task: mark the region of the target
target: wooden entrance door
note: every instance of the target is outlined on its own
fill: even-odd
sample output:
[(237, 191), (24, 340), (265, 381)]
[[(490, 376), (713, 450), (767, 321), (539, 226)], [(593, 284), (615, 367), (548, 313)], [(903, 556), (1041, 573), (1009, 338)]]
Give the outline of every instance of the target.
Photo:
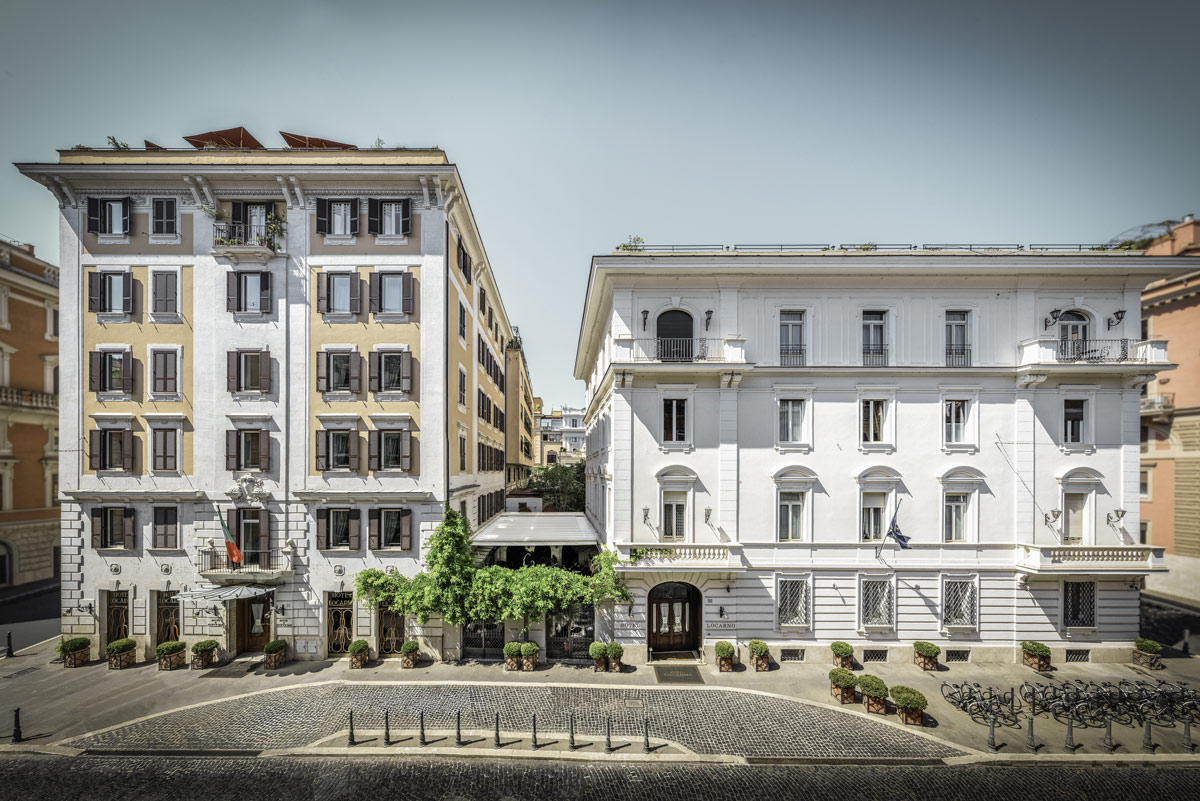
[(239, 616), (238, 639), (238, 651), (243, 652), (256, 652), (263, 651), (266, 644), (270, 639), (270, 594), (251, 598), (240, 599), (236, 602)]
[(699, 591), (692, 585), (679, 582), (670, 582), (654, 586), (649, 595), (649, 646), (652, 657), (655, 652), (682, 651), (698, 651), (700, 644), (700, 622), (701, 600)]

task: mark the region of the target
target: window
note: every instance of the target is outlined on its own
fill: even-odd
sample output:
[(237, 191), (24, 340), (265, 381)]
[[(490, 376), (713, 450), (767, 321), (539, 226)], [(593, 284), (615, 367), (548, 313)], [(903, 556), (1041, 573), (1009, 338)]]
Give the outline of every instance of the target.
[(459, 442), (459, 472), (467, 472), (467, 454), (468, 450), (467, 445), (467, 438), (464, 434), (460, 433), (458, 438)]
[(267, 393), (271, 391), (270, 358), (269, 350), (242, 350), (227, 352), (227, 389), (231, 392), (256, 392)]
[(967, 513), (969, 501), (969, 496), (965, 494), (947, 494), (944, 499), (943, 532), (945, 542), (962, 542), (966, 540)]
[(241, 431), (239, 434), (239, 455), (238, 459), (239, 467), (244, 467), (250, 465), (257, 466), (260, 459), (259, 436), (257, 431)]
[(156, 314), (165, 314), (172, 315), (178, 313), (178, 274), (172, 271), (155, 271), (151, 273), (152, 295), (152, 311)]
[(1081, 444), (1085, 442), (1085, 430), (1084, 426), (1087, 401), (1082, 399), (1063, 399), (1063, 442), (1067, 444)]
[(663, 404), (664, 409), (663, 442), (687, 442), (686, 427), (686, 419), (687, 399), (664, 399)]
[(947, 580), (943, 584), (942, 624), (946, 627), (975, 627), (977, 619), (977, 594), (975, 581), (970, 579), (962, 580)]
[(178, 385), (177, 368), (178, 352), (173, 350), (152, 350), (152, 392), (157, 395), (177, 395), (179, 391)]
[(1077, 582), (1073, 581), (1065, 581), (1063, 587), (1063, 626), (1070, 628), (1091, 628), (1095, 626), (1095, 583), (1090, 581)]
[(126, 507), (97, 507), (92, 510), (92, 543), (94, 548), (133, 548), (134, 509)]
[(327, 369), (327, 379), (323, 387), (319, 375), (318, 390), (332, 392), (356, 392), (358, 388), (352, 380), (353, 362), (357, 362), (357, 354), (343, 351), (336, 351), (324, 353)]
[(173, 235), (177, 234), (176, 221), (176, 200), (172, 198), (154, 198), (152, 204), (152, 233), (158, 235)]
[(329, 306), (328, 311), (332, 313), (350, 313), (350, 293), (351, 275), (342, 275), (330, 275), (328, 279), (329, 291)]
[(153, 507), (153, 543), (155, 548), (178, 548), (178, 508), (174, 506)]
[(883, 399), (863, 399), (861, 403), (862, 424), (861, 429), (861, 442), (866, 443), (878, 443), (884, 441), (884, 425), (887, 401)]
[(1141, 469), (1139, 475), (1139, 494), (1142, 499), (1149, 499), (1150, 495), (1150, 471), (1147, 469)]
[(411, 549), (411, 525), (412, 519), (411, 510), (403, 509), (384, 509), (379, 511), (380, 541), (383, 548), (396, 548), (407, 550)]
[(132, 198), (108, 199), (88, 197), (88, 207), (87, 230), (90, 233), (117, 235), (128, 235), (130, 231), (130, 214), (132, 203)]
[(400, 274), (386, 274), (378, 276), (381, 284), (380, 301), (380, 311), (387, 313), (400, 313), (404, 311), (402, 299), (403, 295), (402, 289), (404, 276)]
[(777, 615), (778, 625), (782, 627), (793, 626), (805, 627), (811, 625), (811, 608), (810, 585), (808, 579), (786, 578), (779, 578), (777, 584)]
[(803, 338), (803, 331), (804, 311), (780, 311), (780, 365), (787, 367), (800, 367), (805, 365), (805, 348)]
[(226, 305), (227, 311), (236, 313), (267, 314), (271, 309), (271, 276), (269, 272), (234, 271), (227, 274), (227, 292)]
[(1062, 532), (1064, 544), (1079, 544), (1083, 542), (1085, 531), (1085, 515), (1087, 507), (1088, 495), (1084, 493), (1064, 493), (1064, 519)]
[(336, 429), (316, 432), (316, 462), (318, 471), (335, 470), (347, 470), (358, 472), (358, 434), (356, 430), (342, 430)]
[(798, 541), (803, 539), (804, 527), (804, 492), (779, 492), (779, 541)]
[(459, 371), (458, 390), (458, 404), (465, 408), (467, 404), (467, 376), (464, 370), (460, 367)]
[(1150, 523), (1144, 520), (1139, 522), (1139, 544), (1145, 545), (1150, 543)]
[(174, 428), (160, 427), (152, 428), (153, 468), (156, 472), (173, 472), (178, 469), (177, 454), (178, 430)]
[(408, 470), (410, 466), (411, 439), (409, 430), (383, 430), (370, 432), (370, 470)]
[(946, 357), (946, 365), (952, 367), (970, 367), (970, 349), (968, 339), (968, 313), (963, 311), (947, 311), (945, 315)]
[(943, 401), (944, 413), (944, 443), (949, 444), (961, 444), (966, 442), (966, 433), (969, 401), (961, 399), (949, 399)]
[(861, 624), (866, 627), (890, 627), (893, 622), (893, 586), (890, 579), (868, 579), (861, 582)]
[(90, 432), (90, 446), (89, 463), (92, 470), (119, 470), (129, 472), (133, 470), (133, 443), (132, 432), (127, 429), (101, 429)]
[(246, 272), (239, 274), (241, 303), (240, 311), (251, 312), (262, 312), (263, 308), (260, 301), (261, 295), (262, 278), (260, 273)]
[(887, 353), (885, 329), (886, 313), (882, 311), (863, 311), (862, 316), (862, 332), (863, 366), (887, 366)]
[(862, 496), (861, 521), (861, 539), (866, 542), (877, 541), (882, 541), (884, 534), (884, 520), (888, 494), (880, 492), (863, 492)]
[(133, 309), (133, 281), (131, 273), (123, 271), (106, 271), (88, 273), (88, 311), (101, 314), (124, 315), (132, 314)]
[(803, 399), (779, 399), (779, 443), (800, 443), (804, 438), (803, 430), (804, 408), (805, 404)]
[(676, 491), (663, 492), (663, 520), (662, 540), (668, 542), (683, 542), (686, 535), (686, 492)]
[(458, 331), (459, 338), (465, 341), (467, 334), (467, 310), (464, 304), (463, 305), (460, 300), (459, 306)]
[(388, 236), (402, 236), (409, 233), (409, 216), (407, 212), (407, 204), (403, 202), (384, 202), (380, 204), (382, 234)]
[(328, 509), (328, 516), (329, 546), (334, 548), (343, 547), (349, 547), (350, 531), (350, 509)]
[(128, 351), (102, 351), (90, 353), (90, 369), (89, 390), (97, 392), (114, 392), (131, 393), (133, 388), (132, 354)]
[(328, 233), (332, 235), (351, 235), (351, 202), (337, 201), (329, 203), (329, 229)]
[(226, 432), (226, 469), (232, 471), (239, 470), (267, 472), (270, 468), (270, 433), (264, 429), (239, 429)]

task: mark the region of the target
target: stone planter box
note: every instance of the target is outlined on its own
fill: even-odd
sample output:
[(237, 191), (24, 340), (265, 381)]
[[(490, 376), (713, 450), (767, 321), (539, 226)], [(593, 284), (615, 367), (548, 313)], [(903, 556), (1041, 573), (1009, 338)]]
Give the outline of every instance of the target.
[(842, 705), (855, 702), (855, 689), (853, 686), (847, 687), (841, 687), (831, 682), (831, 696), (837, 698)]
[(505, 657), (505, 669), (508, 671), (516, 671), (521, 670), (521, 657)]
[(185, 666), (186, 662), (186, 651), (180, 651), (163, 657), (158, 657), (158, 669), (168, 671), (177, 669)]
[(361, 669), (365, 668), (369, 659), (369, 649), (359, 653), (350, 655), (350, 669)]
[(77, 651), (65, 653), (63, 656), (63, 661), (64, 667), (71, 668), (82, 667), (88, 663), (90, 656), (90, 647), (84, 648)]
[(411, 669), (416, 668), (419, 657), (419, 653), (413, 653), (411, 654), (403, 654), (401, 657), (401, 661), (402, 669)]
[(719, 672), (733, 672), (733, 657), (717, 657), (717, 663)]
[(1050, 656), (1039, 656), (1031, 654), (1027, 652), (1023, 652), (1023, 664), (1040, 672), (1048, 671), (1050, 668)]
[(538, 658), (535, 654), (534, 656), (524, 656), (522, 660), (523, 671), (533, 671), (537, 668)]
[(108, 657), (108, 665), (109, 669), (119, 670), (124, 669), (133, 665), (135, 661), (135, 655), (136, 649), (113, 655)]
[(768, 654), (763, 656), (752, 656), (752, 663), (756, 672), (764, 672), (769, 671), (770, 658)]
[(265, 667), (268, 669), (277, 669), (283, 666), (287, 660), (287, 654), (286, 649), (275, 653), (266, 654), (265, 659)]
[(868, 713), (881, 714), (886, 714), (886, 699), (882, 697), (864, 696), (863, 699), (865, 709)]
[(1133, 652), (1133, 663), (1138, 666), (1153, 670), (1158, 670), (1163, 668), (1161, 661), (1161, 654), (1144, 652), (1136, 649)]
[(938, 668), (938, 657), (929, 657), (923, 656), (914, 652), (914, 661), (922, 670), (929, 671), (936, 671)]
[(853, 669), (854, 662), (852, 656), (843, 657), (834, 655), (836, 656), (833, 657), (835, 666), (839, 668), (849, 669)]
[(193, 653), (191, 661), (192, 669), (197, 670), (205, 669), (212, 666), (215, 656), (215, 650), (198, 653)]
[(620, 673), (622, 670), (622, 663), (620, 658), (616, 657), (607, 657), (609, 672)]
[(594, 659), (594, 672), (605, 672), (607, 668), (606, 658), (602, 657), (600, 658)]
[(898, 708), (898, 714), (902, 723), (908, 725), (917, 725), (919, 726), (923, 724), (923, 711), (919, 709), (902, 708)]

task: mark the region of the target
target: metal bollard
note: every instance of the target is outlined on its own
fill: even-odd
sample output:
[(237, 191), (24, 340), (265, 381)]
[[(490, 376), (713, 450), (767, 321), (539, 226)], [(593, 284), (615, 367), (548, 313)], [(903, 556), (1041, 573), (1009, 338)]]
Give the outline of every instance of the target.
[(989, 720), (989, 734), (987, 742), (986, 749), (989, 753), (998, 753), (998, 749), (996, 745), (995, 736), (995, 726), (997, 721), (997, 717), (994, 713)]
[(1107, 753), (1110, 754), (1114, 753), (1115, 747), (1112, 738), (1112, 719), (1109, 715), (1106, 719), (1106, 727), (1104, 739), (1102, 745), (1103, 750)]
[(1009, 698), (1010, 713), (1015, 715), (1015, 687), (1011, 687), (1010, 690), (1010, 700)]
[(12, 637), (11, 632), (7, 632), (6, 639), (6, 658), (12, 658), (15, 656), (13, 647), (12, 642)]
[(496, 749), (501, 749), (500, 734), (500, 717), (498, 712), (495, 713), (494, 743), (493, 748)]
[(648, 717), (644, 717), (643, 722), (643, 748), (642, 750), (643, 754), (650, 754), (650, 748), (648, 732)]
[(1193, 752), (1195, 747), (1191, 739), (1191, 716), (1185, 716), (1183, 722), (1183, 737), (1182, 746), (1189, 752)]
[(612, 747), (611, 734), (611, 716), (606, 717), (605, 747), (606, 753), (611, 753), (613, 749)]
[(1066, 738), (1064, 746), (1068, 751), (1074, 752), (1076, 745), (1073, 738), (1073, 717), (1068, 716), (1066, 727)]
[(385, 710), (384, 719), (385, 724), (384, 741), (385, 745), (389, 745), (392, 744), (390, 736), (390, 722), (389, 711)]
[(1143, 752), (1150, 753), (1154, 753), (1154, 744), (1152, 738), (1152, 722), (1148, 717), (1145, 722), (1143, 742), (1141, 748)]
[(1032, 716), (1028, 717), (1027, 737), (1025, 745), (1025, 750), (1029, 753), (1036, 754), (1037, 750), (1034, 738), (1034, 720)]
[(23, 742), (23, 739), (20, 722), (20, 708), (14, 708), (14, 721), (11, 741), (15, 744)]
[(575, 741), (575, 735), (574, 714), (572, 711), (569, 716), (569, 741), (568, 750), (573, 753), (577, 747)]
[(537, 735), (537, 728), (536, 713), (533, 713), (532, 718), (531, 750), (537, 750), (538, 746)]
[(463, 747), (464, 743), (462, 738), (461, 725), (461, 711), (456, 711), (456, 736), (455, 747)]
[(419, 745), (423, 747), (427, 745), (424, 714), (423, 709), (419, 714)]
[(349, 724), (348, 745), (352, 746), (356, 744), (354, 733), (354, 728), (353, 711), (352, 708), (349, 712)]

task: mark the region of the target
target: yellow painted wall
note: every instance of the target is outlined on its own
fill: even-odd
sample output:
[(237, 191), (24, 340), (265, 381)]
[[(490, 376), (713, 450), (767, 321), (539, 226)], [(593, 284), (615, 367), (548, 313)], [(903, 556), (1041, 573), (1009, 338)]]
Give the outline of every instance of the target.
[(136, 256), (141, 255), (193, 255), (194, 251), (193, 239), (195, 214), (180, 210), (179, 218), (180, 244), (171, 245), (158, 245), (149, 243), (150, 219), (148, 213), (131, 212), (129, 243), (104, 245), (98, 244), (98, 234), (83, 231), (82, 236), (83, 249), (88, 253), (98, 255), (113, 254)]

